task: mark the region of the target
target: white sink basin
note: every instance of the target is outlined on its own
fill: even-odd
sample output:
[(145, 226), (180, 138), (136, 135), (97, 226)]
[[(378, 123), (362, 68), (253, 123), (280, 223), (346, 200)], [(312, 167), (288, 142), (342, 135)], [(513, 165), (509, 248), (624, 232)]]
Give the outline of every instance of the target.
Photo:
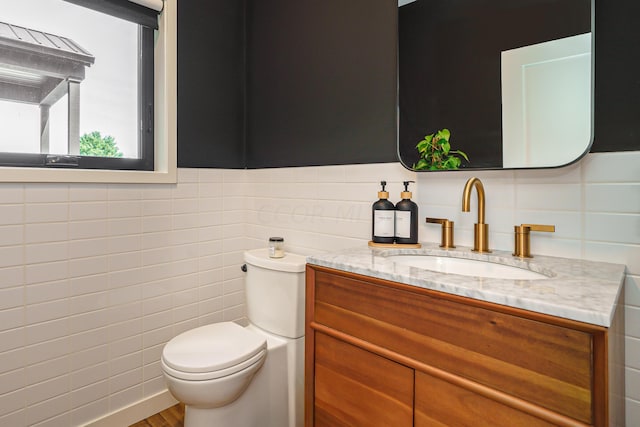
[(392, 255), (385, 258), (397, 264), (444, 273), (478, 277), (519, 280), (532, 280), (547, 279), (546, 275), (522, 268), (478, 260), (430, 255)]

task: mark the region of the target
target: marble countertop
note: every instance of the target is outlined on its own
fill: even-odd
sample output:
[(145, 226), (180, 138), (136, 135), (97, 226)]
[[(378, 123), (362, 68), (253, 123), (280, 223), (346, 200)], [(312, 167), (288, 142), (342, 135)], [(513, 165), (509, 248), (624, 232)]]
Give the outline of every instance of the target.
[[(309, 256), (306, 263), (388, 280), (452, 294), (607, 327), (611, 325), (619, 294), (622, 290), (625, 271), (625, 265), (574, 259), (534, 255), (534, 258), (522, 260), (512, 256), (510, 252), (496, 250), (489, 254), (479, 254), (463, 247), (446, 250), (440, 248), (435, 244), (423, 244), (422, 249), (386, 248), (361, 247), (343, 251)], [(419, 254), (487, 261), (531, 270), (547, 276), (541, 279), (530, 280), (477, 277), (443, 273), (396, 263), (385, 257), (392, 255), (415, 255)]]

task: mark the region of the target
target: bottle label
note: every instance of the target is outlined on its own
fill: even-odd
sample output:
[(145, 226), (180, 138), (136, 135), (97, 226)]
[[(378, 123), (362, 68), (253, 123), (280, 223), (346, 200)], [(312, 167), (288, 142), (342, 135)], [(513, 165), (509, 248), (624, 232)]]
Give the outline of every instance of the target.
[(394, 237), (395, 210), (374, 210), (374, 236), (379, 237)]
[(402, 238), (411, 238), (411, 211), (396, 211), (395, 220), (395, 237)]

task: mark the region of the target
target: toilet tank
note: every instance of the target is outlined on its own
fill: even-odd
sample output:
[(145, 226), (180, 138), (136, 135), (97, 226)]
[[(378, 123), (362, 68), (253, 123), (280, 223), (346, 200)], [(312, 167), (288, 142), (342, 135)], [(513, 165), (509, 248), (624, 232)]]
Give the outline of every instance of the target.
[(246, 263), (245, 288), (247, 316), (251, 323), (266, 331), (288, 338), (298, 338), (304, 336), (305, 286), (305, 274), (306, 256), (285, 252), (285, 256), (281, 258), (269, 258), (267, 247), (244, 252), (244, 258)]

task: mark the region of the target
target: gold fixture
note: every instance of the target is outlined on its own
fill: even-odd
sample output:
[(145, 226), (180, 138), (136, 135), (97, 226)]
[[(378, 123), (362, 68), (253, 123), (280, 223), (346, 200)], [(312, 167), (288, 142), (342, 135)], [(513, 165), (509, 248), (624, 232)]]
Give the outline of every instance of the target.
[(488, 239), (489, 235), (488, 230), (488, 224), (485, 224), (485, 194), (482, 182), (476, 176), (467, 181), (463, 192), (462, 205), (462, 212), (470, 212), (470, 201), (472, 188), (475, 186), (477, 191), (478, 207), (478, 222), (474, 226), (474, 247), (473, 251), (481, 253), (486, 252), (491, 252), (488, 248)]
[(530, 253), (530, 231), (555, 232), (555, 225), (523, 224), (519, 226), (514, 226), (515, 236), (515, 247), (513, 255), (522, 258), (534, 258)]
[(441, 243), (440, 247), (447, 249), (451, 248), (455, 248), (454, 241), (454, 222), (447, 219), (439, 218), (428, 218), (427, 216), (426, 221), (428, 223), (437, 223), (442, 225)]

